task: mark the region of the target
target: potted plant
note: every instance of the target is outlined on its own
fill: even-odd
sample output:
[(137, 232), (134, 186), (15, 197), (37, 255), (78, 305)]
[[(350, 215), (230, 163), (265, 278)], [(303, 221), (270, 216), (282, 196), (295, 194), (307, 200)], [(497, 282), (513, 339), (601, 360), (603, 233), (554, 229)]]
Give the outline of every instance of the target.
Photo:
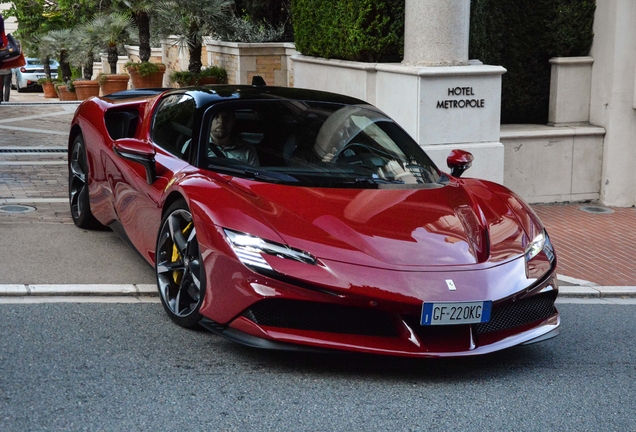
[(91, 24), (94, 28), (99, 29), (98, 36), (98, 41), (100, 46), (106, 49), (111, 74), (101, 74), (98, 78), (101, 88), (102, 94), (109, 94), (118, 91), (126, 90), (128, 88), (129, 74), (117, 74), (118, 45), (131, 39), (131, 31), (135, 30), (135, 25), (129, 16), (123, 13), (115, 12), (108, 14), (100, 14), (93, 18)]
[(117, 92), (127, 90), (128, 86), (129, 79), (129, 75), (125, 74), (99, 74), (97, 78), (100, 88), (102, 94), (106, 95)]
[(220, 67), (215, 65), (207, 68), (203, 68), (198, 76), (198, 84), (202, 85), (209, 84), (223, 84), (227, 82), (227, 74), (226, 70)]
[(194, 74), (189, 71), (173, 71), (170, 75), (170, 79), (172, 83), (176, 84), (180, 87), (195, 85), (220, 84), (227, 82), (227, 74), (226, 70), (218, 66), (213, 66), (211, 67), (202, 69), (199, 74)]
[(175, 84), (179, 87), (183, 87), (193, 85), (195, 79), (195, 75), (188, 71), (173, 71), (170, 75), (170, 81)]
[(73, 101), (77, 100), (77, 95), (76, 97), (75, 89), (73, 84), (70, 80), (68, 83), (61, 82), (57, 87), (57, 91), (59, 96), (59, 101)]
[(77, 100), (84, 100), (90, 97), (95, 96), (99, 96), (100, 89), (100, 85), (97, 80), (77, 79), (71, 82), (75, 89)]
[(162, 87), (164, 72), (165, 74), (166, 66), (162, 63), (154, 63), (147, 61), (143, 61), (139, 63), (133, 62), (126, 63), (125, 67), (130, 77), (133, 88), (153, 88)]
[(38, 84), (42, 86), (45, 99), (46, 98), (53, 98), (57, 97), (57, 95), (54, 84), (53, 85), (53, 80), (50, 78), (44, 77), (46, 78), (42, 78), (38, 79)]

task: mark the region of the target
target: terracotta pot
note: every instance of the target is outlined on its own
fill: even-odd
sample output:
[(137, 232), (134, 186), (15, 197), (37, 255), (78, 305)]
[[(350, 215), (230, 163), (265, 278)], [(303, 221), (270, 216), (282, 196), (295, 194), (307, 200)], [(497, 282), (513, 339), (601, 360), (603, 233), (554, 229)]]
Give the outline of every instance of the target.
[(107, 74), (109, 75), (104, 75), (99, 79), (101, 90), (101, 94), (106, 95), (117, 92), (127, 90), (128, 88), (129, 75), (125, 74)]
[(90, 97), (95, 96), (99, 96), (100, 87), (98, 81), (90, 80), (82, 81), (78, 80), (74, 82), (76, 95), (78, 100), (84, 100)]
[(43, 90), (45, 99), (46, 98), (54, 98), (58, 97), (57, 93), (56, 92), (54, 84), (51, 82), (44, 82), (42, 85)]
[(76, 96), (75, 92), (71, 92), (67, 90), (67, 86), (60, 86), (57, 88), (59, 95), (59, 100), (62, 101), (72, 101), (77, 100), (77, 96)]
[(156, 73), (144, 76), (141, 76), (138, 72), (135, 67), (129, 67), (128, 72), (130, 76), (132, 87), (136, 89), (143, 88), (159, 88), (163, 86), (163, 76), (167, 67), (163, 64), (158, 64), (160, 71)]

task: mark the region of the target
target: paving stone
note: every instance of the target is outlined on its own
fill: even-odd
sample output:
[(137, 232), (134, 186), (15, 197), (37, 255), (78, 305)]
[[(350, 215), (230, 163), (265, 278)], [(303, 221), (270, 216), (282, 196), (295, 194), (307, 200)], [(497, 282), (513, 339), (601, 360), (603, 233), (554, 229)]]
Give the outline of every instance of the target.
[(636, 254), (636, 208), (611, 208), (614, 212), (610, 214), (587, 213), (578, 208), (584, 204), (572, 203), (570, 204), (532, 205), (534, 210), (544, 223), (557, 252), (559, 261), (559, 274), (593, 282), (602, 286), (636, 286), (636, 267), (633, 263), (633, 258)]

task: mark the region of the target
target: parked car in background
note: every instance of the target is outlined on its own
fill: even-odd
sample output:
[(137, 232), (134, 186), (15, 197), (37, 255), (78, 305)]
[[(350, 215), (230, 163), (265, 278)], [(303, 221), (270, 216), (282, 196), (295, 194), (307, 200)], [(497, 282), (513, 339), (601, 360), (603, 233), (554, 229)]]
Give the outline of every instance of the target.
[[(38, 58), (26, 58), (26, 65), (12, 70), (12, 85), (19, 93), (27, 89), (36, 87), (41, 88), (41, 86), (37, 83), (38, 79), (45, 77), (44, 66)], [(59, 63), (55, 60), (50, 60), (51, 74), (51, 78), (56, 79)]]

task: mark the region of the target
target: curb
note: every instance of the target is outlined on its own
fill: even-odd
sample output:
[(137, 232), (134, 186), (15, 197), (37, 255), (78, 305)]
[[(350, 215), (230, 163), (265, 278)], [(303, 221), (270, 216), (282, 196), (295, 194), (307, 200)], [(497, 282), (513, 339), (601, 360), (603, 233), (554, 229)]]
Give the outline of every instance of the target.
[(622, 298), (627, 297), (632, 298), (636, 298), (636, 286), (559, 286), (559, 297), (566, 298)]
[[(153, 284), (121, 284), (117, 285), (99, 284), (68, 285), (60, 284), (0, 284), (0, 297), (51, 296), (150, 296), (158, 296), (157, 286)], [(636, 298), (636, 286), (560, 286), (559, 291), (559, 298)]]
[(73, 285), (51, 284), (8, 284), (4, 285), (0, 285), (0, 297), (17, 297), (34, 296), (158, 296), (157, 286), (154, 284), (132, 284), (110, 285), (105, 284), (95, 285)]

